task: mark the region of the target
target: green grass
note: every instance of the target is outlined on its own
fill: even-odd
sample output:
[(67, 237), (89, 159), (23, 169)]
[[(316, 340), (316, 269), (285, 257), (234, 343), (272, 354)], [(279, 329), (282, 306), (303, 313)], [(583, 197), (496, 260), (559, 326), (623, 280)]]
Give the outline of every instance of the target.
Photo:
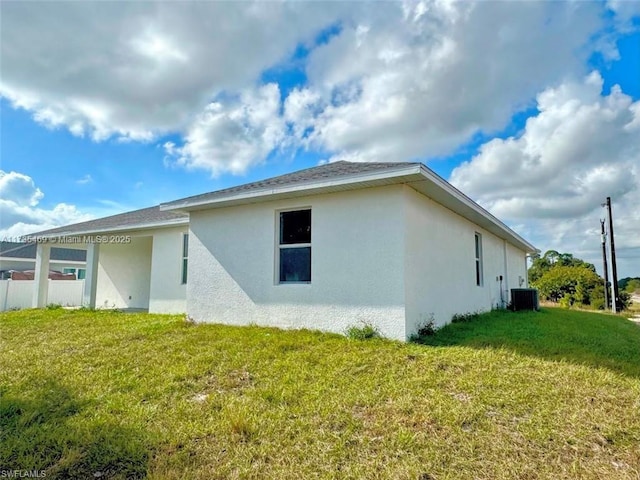
[(640, 327), (618, 317), (545, 308), (541, 313), (490, 313), (470, 322), (454, 324), (423, 340), (430, 345), (405, 344), (377, 339), (357, 341), (318, 332), (190, 324), (175, 316), (56, 310), (31, 310), (0, 315), (0, 469), (45, 469), (48, 478), (237, 478), (560, 479), (638, 479), (640, 475)]

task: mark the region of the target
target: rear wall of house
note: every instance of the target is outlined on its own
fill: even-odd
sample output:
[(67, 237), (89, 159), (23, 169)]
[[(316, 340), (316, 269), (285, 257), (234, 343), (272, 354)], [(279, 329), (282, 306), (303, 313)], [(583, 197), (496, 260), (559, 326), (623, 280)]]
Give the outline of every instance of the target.
[[(518, 279), (526, 276), (525, 253), (501, 239), (409, 187), (405, 187), (406, 208), (405, 279), (407, 334), (413, 333), (422, 325), (432, 320), (436, 326), (441, 326), (451, 321), (452, 315), (488, 310), (505, 306), (509, 301), (509, 290), (519, 286)], [(481, 285), (476, 284), (475, 233), (481, 234), (482, 254), (482, 272)]]
[(151, 260), (151, 269), (149, 311), (153, 313), (186, 313), (186, 284), (182, 284), (183, 235), (188, 232), (186, 227), (181, 228), (160, 229), (153, 232), (153, 250)]
[[(284, 327), (318, 329), (342, 333), (347, 327), (368, 322), (376, 325), (386, 337), (405, 339), (404, 280), (404, 219), (401, 213), (404, 200), (403, 186), (390, 186), (266, 203), (194, 212), (190, 216), (190, 236), (189, 263), (198, 267), (191, 269), (187, 289), (187, 313), (196, 321), (244, 325), (252, 323)], [(279, 284), (277, 275), (278, 221), (279, 211), (311, 208), (311, 282), (307, 284)]]

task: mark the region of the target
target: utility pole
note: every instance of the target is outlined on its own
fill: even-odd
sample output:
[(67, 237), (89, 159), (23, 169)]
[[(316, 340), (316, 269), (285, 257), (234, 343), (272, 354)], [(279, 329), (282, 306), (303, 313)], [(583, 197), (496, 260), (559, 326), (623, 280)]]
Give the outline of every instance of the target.
[(606, 249), (606, 241), (605, 220), (600, 219), (601, 227), (601, 235), (602, 251), (603, 259), (604, 281), (604, 292), (605, 306), (605, 310), (610, 307), (609, 302), (609, 294), (608, 287), (609, 289), (608, 274), (608, 269)]
[(609, 228), (612, 272), (612, 312), (617, 313), (619, 306), (619, 296), (617, 276), (614, 235), (611, 202), (611, 198), (607, 196), (606, 205), (608, 210)]

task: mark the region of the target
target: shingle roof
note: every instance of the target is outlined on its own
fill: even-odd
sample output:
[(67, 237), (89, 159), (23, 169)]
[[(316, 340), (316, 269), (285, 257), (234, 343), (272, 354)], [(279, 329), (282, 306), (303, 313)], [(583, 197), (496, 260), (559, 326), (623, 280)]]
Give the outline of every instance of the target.
[(238, 205), (276, 199), (294, 198), (307, 195), (334, 192), (402, 183), (408, 183), (417, 191), (497, 235), (528, 251), (537, 251), (533, 246), (475, 202), (419, 162), (379, 162), (367, 163), (340, 161), (225, 189), (184, 198), (152, 207), (45, 231), (34, 235), (54, 236), (92, 234), (187, 224), (189, 220), (188, 210)]
[[(418, 163), (402, 162), (389, 162), (367, 163), (341, 161), (310, 168), (279, 176), (216, 191), (193, 196), (162, 204), (162, 207), (182, 203), (186, 201), (205, 201), (236, 194), (284, 186), (299, 185), (325, 179), (331, 179), (387, 170), (392, 170), (405, 167), (409, 165), (421, 165)], [(89, 233), (141, 227), (158, 224), (178, 222), (181, 220), (188, 221), (188, 214), (181, 212), (160, 210), (160, 205), (84, 222), (56, 228), (36, 233), (33, 235), (65, 235), (81, 233)]]
[[(0, 257), (11, 258), (32, 259), (36, 259), (36, 243), (3, 242), (0, 242)], [(62, 248), (57, 248), (53, 247), (51, 251), (50, 259), (60, 261), (73, 261), (86, 262), (86, 250)]]
[(279, 176), (216, 191), (188, 197), (162, 204), (162, 208), (182, 204), (186, 202), (204, 202), (236, 194), (252, 192), (277, 187), (299, 185), (307, 183), (369, 173), (402, 168), (412, 165), (416, 166), (421, 164), (417, 162), (371, 162), (367, 163), (357, 162), (339, 161), (286, 174)]
[(181, 220), (188, 221), (188, 215), (180, 212), (162, 211), (157, 206), (142, 209), (93, 220), (70, 225), (39, 232), (33, 235), (44, 235), (86, 233), (105, 231), (116, 231), (120, 229), (149, 226), (157, 224), (170, 223), (177, 222)]

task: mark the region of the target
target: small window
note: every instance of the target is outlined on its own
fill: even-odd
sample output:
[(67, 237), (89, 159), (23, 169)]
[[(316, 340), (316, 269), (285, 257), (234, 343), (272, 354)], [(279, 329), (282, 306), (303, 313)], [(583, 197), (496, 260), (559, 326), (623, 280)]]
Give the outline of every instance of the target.
[(80, 280), (85, 279), (86, 277), (86, 269), (78, 269), (77, 272), (77, 279)]
[(64, 274), (74, 274), (76, 273), (76, 269), (74, 268), (64, 268), (63, 271)]
[(476, 286), (482, 286), (483, 284), (482, 246), (482, 237), (480, 233), (475, 233), (475, 262)]
[(278, 273), (279, 283), (311, 283), (311, 209), (280, 212), (279, 217)]
[(181, 280), (181, 284), (187, 284), (188, 262), (188, 244), (189, 234), (183, 234), (182, 251), (182, 263)]

